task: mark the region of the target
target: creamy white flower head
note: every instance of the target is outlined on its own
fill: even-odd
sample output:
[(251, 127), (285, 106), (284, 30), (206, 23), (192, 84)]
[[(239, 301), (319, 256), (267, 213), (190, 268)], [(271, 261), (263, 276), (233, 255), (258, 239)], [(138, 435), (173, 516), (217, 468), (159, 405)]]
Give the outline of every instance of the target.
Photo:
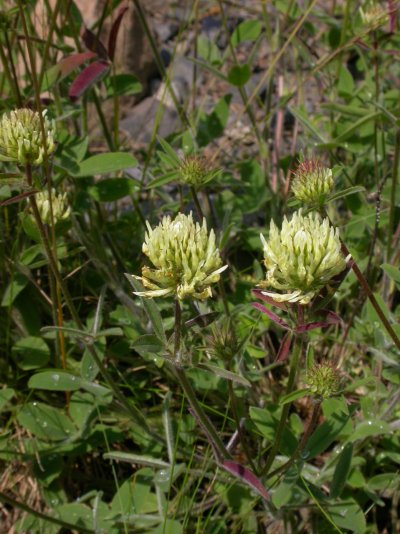
[(384, 25), (389, 22), (389, 11), (388, 7), (385, 3), (381, 2), (377, 2), (373, 0), (365, 2), (364, 6), (359, 8), (361, 19), (363, 23), (368, 29), (372, 30)]
[(308, 204), (319, 205), (323, 205), (327, 194), (331, 192), (334, 183), (332, 169), (323, 166), (319, 160), (307, 160), (301, 163), (300, 163), (294, 174), (294, 178), (291, 185), (292, 192), (297, 199)]
[[(68, 206), (67, 193), (57, 194), (53, 187), (51, 191), (51, 196), (53, 216), (54, 222), (56, 222), (68, 218), (72, 209)], [(39, 192), (36, 196), (36, 201), (41, 218), (42, 222), (46, 224), (50, 224), (51, 220), (50, 202), (49, 199), (48, 191)]]
[(278, 302), (298, 302), (302, 304), (308, 304), (311, 300), (330, 279), (344, 270), (346, 266), (346, 262), (341, 252), (341, 247), (338, 229), (334, 229), (329, 223), (327, 218), (321, 222), (318, 214), (310, 214), (304, 217), (300, 210), (294, 214), (290, 220), (284, 219), (281, 230), (280, 231), (272, 220), (268, 242), (261, 234), (261, 239), (264, 249), (264, 263), (267, 269), (266, 280), (259, 285), (264, 288), (272, 287), (283, 292), (262, 292)]
[(49, 120), (46, 116), (46, 110), (43, 111), (42, 116), (44, 124), (45, 136), (45, 147), (44, 144), (41, 127), (41, 122), (39, 113), (26, 108), (22, 108), (3, 114), (0, 120), (0, 161), (15, 161), (22, 165), (30, 164), (35, 165), (42, 164), (45, 153), (50, 154), (55, 150), (54, 136), (55, 132), (54, 120)]
[(205, 299), (211, 296), (211, 284), (219, 281), (221, 272), (226, 269), (227, 265), (223, 266), (219, 251), (215, 242), (215, 235), (212, 229), (208, 234), (205, 218), (202, 225), (193, 221), (192, 212), (187, 216), (180, 213), (173, 221), (170, 216), (165, 216), (157, 227), (153, 229), (147, 221), (147, 230), (142, 250), (148, 257), (154, 267), (143, 266), (141, 277), (134, 276), (142, 282), (147, 291), (134, 293), (140, 296), (149, 298), (168, 295), (175, 295), (179, 300), (189, 296), (198, 299)]

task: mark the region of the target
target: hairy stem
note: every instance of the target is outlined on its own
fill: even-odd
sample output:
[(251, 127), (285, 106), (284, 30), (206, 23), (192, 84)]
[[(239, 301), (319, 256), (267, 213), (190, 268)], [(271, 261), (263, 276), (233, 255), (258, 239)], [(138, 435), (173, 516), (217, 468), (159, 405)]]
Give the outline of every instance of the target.
[[(224, 459), (230, 458), (230, 455), (219, 436), (217, 431), (211, 421), (208, 417), (197, 399), (197, 396), (190, 383), (183, 368), (179, 366), (176, 366), (175, 373), (182, 388), (196, 417), (205, 430), (210, 439), (212, 439), (212, 444), (218, 454)], [(179, 354), (181, 346), (181, 332), (182, 320), (180, 304), (178, 298), (175, 301), (175, 317), (174, 340), (174, 353), (173, 355), (174, 361), (178, 362), (180, 358)]]
[[(265, 465), (262, 471), (262, 475), (267, 475), (271, 467), (280, 448), (286, 423), (291, 404), (288, 402), (283, 406), (275, 440), (270, 451)], [(294, 388), (298, 365), (302, 350), (302, 339), (296, 336), (294, 343), (294, 347), (290, 365), (289, 376), (286, 391), (286, 395), (292, 392)]]

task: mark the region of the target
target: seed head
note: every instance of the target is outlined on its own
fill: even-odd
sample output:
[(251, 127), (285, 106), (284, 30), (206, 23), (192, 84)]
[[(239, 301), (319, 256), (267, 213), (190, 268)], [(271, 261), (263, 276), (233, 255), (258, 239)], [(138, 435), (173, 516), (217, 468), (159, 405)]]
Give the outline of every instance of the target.
[(204, 157), (197, 155), (189, 155), (182, 159), (179, 166), (179, 172), (181, 180), (188, 185), (198, 188), (203, 186), (218, 174), (219, 170), (212, 168)]
[(223, 266), (219, 251), (215, 242), (215, 235), (212, 229), (208, 234), (205, 218), (201, 227), (199, 223), (194, 223), (191, 212), (189, 216), (180, 213), (173, 221), (169, 216), (164, 217), (159, 225), (153, 229), (147, 221), (148, 228), (142, 250), (148, 257), (155, 268), (144, 266), (142, 270), (142, 277), (137, 277), (148, 290), (136, 293), (137, 295), (150, 298), (159, 296), (174, 295), (181, 300), (188, 296), (198, 299), (205, 299), (211, 296), (211, 285), (220, 279), (220, 273), (226, 269), (227, 265)]
[(264, 249), (264, 263), (267, 269), (266, 280), (260, 284), (260, 287), (271, 287), (285, 292), (262, 292), (278, 302), (298, 302), (302, 304), (308, 304), (311, 300), (328, 281), (346, 268), (346, 262), (341, 252), (341, 247), (338, 230), (330, 226), (328, 219), (321, 220), (317, 214), (302, 215), (302, 211), (295, 212), (290, 220), (284, 219), (281, 230), (278, 229), (273, 220), (271, 221), (268, 241), (261, 235), (261, 239)]
[[(51, 190), (51, 197), (53, 216), (54, 222), (66, 219), (70, 214), (71, 210), (69, 205), (68, 207), (67, 194), (65, 193), (61, 194), (57, 194), (53, 187)], [(36, 201), (41, 218), (43, 223), (50, 224), (51, 220), (50, 203), (48, 193), (48, 191), (39, 192), (36, 196)]]
[(328, 398), (337, 393), (339, 386), (339, 377), (337, 369), (328, 363), (314, 365), (307, 373), (306, 383), (311, 393), (323, 399)]
[(43, 162), (44, 154), (51, 154), (55, 149), (54, 137), (55, 131), (54, 121), (50, 120), (46, 117), (46, 110), (43, 111), (43, 120), (46, 137), (44, 146), (39, 113), (26, 108), (22, 108), (3, 114), (0, 120), (0, 161), (14, 161), (22, 165), (30, 164), (33, 165), (39, 165)]
[(323, 166), (319, 160), (307, 160), (299, 164), (294, 174), (294, 178), (291, 187), (295, 197), (302, 202), (313, 205), (323, 205), (327, 194), (330, 193), (333, 187), (333, 177), (332, 170)]

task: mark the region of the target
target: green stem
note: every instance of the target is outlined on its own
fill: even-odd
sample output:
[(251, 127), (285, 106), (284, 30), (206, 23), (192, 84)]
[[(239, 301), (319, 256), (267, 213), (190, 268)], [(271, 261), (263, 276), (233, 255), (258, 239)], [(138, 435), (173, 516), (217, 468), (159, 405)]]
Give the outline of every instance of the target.
[(251, 456), (251, 453), (245, 436), (241, 425), (238, 410), (237, 399), (234, 390), (232, 382), (233, 381), (227, 380), (230, 402), (239, 438), (239, 440), (246, 458), (255, 474), (257, 474), (257, 468)]
[[(230, 455), (218, 434), (214, 426), (204, 411), (197, 398), (196, 394), (189, 381), (183, 368), (179, 366), (175, 366), (175, 373), (192, 409), (201, 425), (212, 440), (212, 444), (222, 459), (230, 458)], [(180, 304), (178, 298), (175, 301), (175, 317), (174, 340), (174, 352), (173, 357), (174, 361), (180, 360), (179, 353), (181, 346), (181, 330), (182, 320)]]
[(115, 150), (114, 142), (109, 130), (106, 119), (102, 110), (100, 101), (95, 88), (92, 91), (93, 101), (95, 105), (97, 113), (99, 117), (104, 135), (108, 146), (111, 151)]
[[(387, 332), (392, 339), (398, 349), (400, 350), (400, 340), (384, 313), (375, 297), (373, 292), (370, 287), (367, 281), (347, 247), (343, 240), (340, 240), (342, 253), (345, 257), (351, 256), (351, 267), (359, 282), (362, 288), (370, 301), (378, 316), (381, 322), (385, 328)], [(325, 210), (321, 210), (321, 215), (328, 218), (329, 222), (331, 223), (329, 216)]]
[[(52, 250), (47, 239), (45, 228), (41, 219), (40, 213), (38, 209), (35, 197), (31, 196), (29, 199), (33, 214), (37, 225), (50, 267), (57, 282), (64, 296), (67, 306), (76, 325), (79, 330), (84, 330), (84, 326), (80, 318), (66, 284), (62, 277)], [(156, 439), (159, 439), (149, 428), (144, 416), (138, 409), (128, 402), (109, 372), (97, 354), (93, 346), (89, 343), (85, 343), (90, 354), (105, 380), (118, 400), (125, 408), (135, 422), (143, 426), (149, 435)], [(32, 184), (32, 173), (31, 168), (28, 164), (26, 171), (28, 184)]]
[(204, 217), (204, 214), (200, 203), (199, 200), (196, 189), (192, 186), (190, 188), (191, 193), (195, 206), (197, 215), (199, 219), (200, 224), (201, 223)]
[(396, 134), (395, 149), (393, 163), (392, 178), (390, 198), (389, 218), (388, 231), (388, 237), (386, 255), (386, 261), (389, 263), (392, 249), (392, 237), (394, 233), (395, 212), (396, 204), (396, 193), (397, 183), (399, 172), (400, 150), (400, 130), (398, 130)]
[[(288, 402), (283, 406), (275, 440), (269, 454), (265, 465), (262, 471), (263, 476), (267, 475), (271, 467), (280, 448), (281, 443), (285, 427), (291, 404)], [(286, 395), (292, 392), (294, 388), (298, 365), (302, 350), (302, 339), (297, 336), (294, 343), (295, 343), (290, 365), (289, 376), (286, 391)]]
[(268, 474), (268, 478), (271, 478), (283, 471), (286, 471), (294, 462), (299, 456), (306, 444), (318, 421), (320, 410), (321, 402), (317, 402), (314, 406), (311, 418), (296, 449), (292, 455), (289, 460), (279, 467)]
[(183, 108), (180, 104), (175, 93), (161, 57), (157, 43), (154, 38), (147, 21), (145, 13), (139, 0), (133, 0), (134, 5), (141, 24), (148, 40), (159, 72), (164, 79), (168, 90), (176, 108), (181, 121), (184, 127), (191, 129), (190, 122)]
[[(400, 351), (400, 340), (384, 313), (374, 295), (367, 281), (358, 266), (355, 260), (352, 257), (352, 269), (356, 276), (361, 286), (365, 292), (383, 325), (397, 347)], [(347, 257), (350, 253), (343, 241), (341, 241), (342, 250), (344, 255)]]

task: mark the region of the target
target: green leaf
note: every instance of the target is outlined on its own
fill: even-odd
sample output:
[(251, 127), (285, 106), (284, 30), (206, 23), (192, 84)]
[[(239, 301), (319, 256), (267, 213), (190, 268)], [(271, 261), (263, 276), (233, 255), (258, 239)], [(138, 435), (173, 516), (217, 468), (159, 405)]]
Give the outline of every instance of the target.
[(212, 41), (203, 35), (199, 35), (197, 39), (197, 51), (198, 57), (202, 58), (208, 63), (212, 65), (217, 65), (221, 64), (222, 60), (221, 54), (216, 44)]
[(33, 375), (28, 382), (28, 386), (33, 389), (40, 389), (54, 391), (75, 391), (79, 389), (83, 389), (91, 393), (96, 396), (101, 396), (111, 394), (110, 390), (100, 385), (77, 376), (58, 369), (52, 369), (54, 370), (44, 371)]
[[(98, 374), (99, 369), (95, 361), (88, 348), (86, 348), (83, 357), (81, 361), (81, 376), (85, 379), (91, 381), (95, 379)], [(100, 361), (103, 361), (105, 354), (105, 342), (98, 341), (92, 345), (92, 347), (98, 357)]]
[(337, 145), (341, 143), (358, 131), (364, 125), (369, 122), (381, 117), (381, 112), (373, 112), (361, 118), (354, 123), (341, 134), (332, 141), (333, 145)]
[(364, 534), (366, 531), (366, 520), (363, 511), (355, 500), (349, 499), (350, 500), (343, 501), (334, 506), (328, 506), (327, 508), (334, 523), (340, 527), (357, 534)]
[(18, 422), (25, 428), (37, 437), (41, 439), (53, 441), (60, 441), (70, 438), (75, 433), (76, 429), (68, 417), (63, 413), (55, 408), (39, 402), (25, 404), (19, 412), (17, 416)]
[(311, 436), (308, 441), (304, 450), (304, 453), (308, 460), (313, 458), (327, 449), (338, 437), (344, 429), (349, 419), (350, 419), (348, 415), (343, 413), (333, 413), (328, 420), (321, 424)]
[(245, 378), (237, 374), (220, 367), (210, 364), (200, 364), (197, 366), (201, 369), (206, 370), (210, 372), (215, 375), (230, 381), (235, 382), (248, 387), (251, 387), (251, 383)]
[(348, 475), (350, 470), (353, 451), (353, 445), (350, 443), (348, 443), (340, 454), (334, 473), (330, 489), (330, 497), (333, 498), (339, 497), (346, 483)]
[(346, 67), (342, 65), (340, 69), (339, 78), (337, 84), (337, 88), (339, 96), (352, 96), (354, 92), (354, 81), (350, 72)]
[(66, 372), (55, 369), (53, 370), (45, 371), (35, 374), (29, 379), (28, 386), (33, 389), (41, 389), (55, 391), (74, 391), (80, 389), (81, 378)]
[(172, 171), (166, 173), (157, 178), (153, 179), (147, 186), (147, 189), (151, 189), (171, 182), (175, 180), (178, 180), (179, 176), (176, 170), (172, 170)]
[(89, 194), (96, 200), (100, 202), (110, 202), (115, 201), (132, 194), (134, 190), (134, 182), (128, 178), (108, 178), (100, 181), (94, 185), (89, 187), (88, 190)]
[(14, 301), (19, 294), (26, 286), (28, 282), (28, 279), (17, 271), (14, 275), (12, 280), (7, 287), (3, 295), (1, 303), (1, 307), (6, 307), (11, 306)]
[(313, 124), (308, 118), (306, 110), (301, 108), (296, 108), (289, 106), (289, 110), (299, 121), (308, 131), (312, 133), (315, 138), (321, 143), (326, 143), (326, 140), (322, 136), (318, 127)]
[[(156, 305), (152, 299), (141, 298), (142, 303), (145, 311), (149, 319), (152, 324), (154, 331), (157, 337), (166, 345), (167, 340), (164, 328), (162, 321), (161, 315)], [(135, 290), (137, 292), (143, 291), (143, 288), (139, 281), (135, 279), (131, 274), (125, 273), (126, 278)]]
[[(275, 439), (278, 426), (278, 420), (279, 412), (273, 413), (268, 408), (263, 408), (251, 407), (249, 412), (252, 420), (261, 433), (271, 444)], [(298, 440), (287, 426), (286, 426), (283, 433), (283, 438), (280, 447), (280, 452), (288, 456), (292, 454), (297, 447)]]
[(329, 195), (326, 200), (328, 202), (335, 201), (350, 195), (360, 192), (364, 192), (365, 188), (362, 186), (353, 186)]
[(309, 394), (309, 391), (306, 389), (301, 389), (292, 392), (281, 397), (278, 404), (283, 405), (289, 403), (290, 403)]
[(349, 441), (352, 442), (368, 437), (382, 435), (391, 433), (391, 429), (389, 425), (385, 421), (379, 420), (370, 420), (366, 421), (363, 421), (357, 425), (355, 429), (349, 438)]
[(115, 152), (111, 153), (99, 154), (88, 158), (80, 163), (75, 171), (71, 172), (72, 176), (77, 178), (91, 176), (116, 172), (128, 168), (137, 166), (137, 160), (130, 154), (126, 152)]
[(255, 41), (260, 34), (262, 29), (262, 23), (258, 20), (246, 20), (237, 26), (232, 34), (231, 39), (231, 45), (235, 47), (240, 43), (247, 41)]
[(0, 389), (0, 413), (11, 399), (12, 399), (15, 394), (15, 391), (11, 388), (6, 388)]
[(23, 338), (17, 341), (12, 348), (12, 353), (19, 367), (24, 370), (30, 370), (42, 367), (46, 365), (50, 357), (50, 350), (46, 343), (42, 338), (29, 336), (30, 337)]
[(381, 265), (381, 267), (390, 278), (400, 287), (400, 270), (387, 263), (385, 263)]
[(203, 61), (196, 58), (191, 57), (187, 57), (188, 61), (190, 61), (201, 68), (202, 68), (207, 71), (214, 75), (215, 77), (222, 80), (226, 83), (228, 81), (226, 76), (222, 73), (220, 69), (214, 67), (209, 63), (207, 61)]
[(385, 471), (387, 472), (374, 476), (368, 480), (368, 488), (374, 491), (383, 491), (392, 490), (399, 487), (400, 479), (399, 473), (393, 472), (389, 472)]
[(133, 342), (132, 347), (139, 352), (150, 352), (157, 353), (161, 351), (164, 347), (164, 345), (157, 336), (150, 334), (140, 336)]
[(209, 115), (202, 115), (199, 120), (197, 134), (197, 141), (200, 147), (206, 146), (209, 143), (223, 134), (226, 125), (229, 117), (229, 106), (233, 95), (227, 94), (219, 100), (214, 109)]
[[(166, 156), (168, 156), (168, 160), (169, 164), (173, 167), (179, 166), (180, 164), (180, 160), (178, 156), (173, 148), (166, 140), (161, 137), (157, 138)], [(160, 156), (163, 152), (157, 152)]]
[(134, 464), (139, 464), (159, 468), (164, 468), (169, 467), (169, 463), (163, 461), (159, 459), (144, 455), (139, 455), (131, 453), (127, 453), (118, 451), (106, 453), (102, 457), (106, 459), (117, 460)]
[(228, 77), (228, 82), (237, 87), (241, 87), (245, 85), (249, 80), (251, 76), (251, 70), (248, 64), (242, 65), (235, 65), (229, 70)]
[(105, 78), (104, 83), (106, 90), (106, 99), (114, 96), (124, 96), (136, 94), (141, 92), (143, 88), (140, 82), (137, 77), (132, 74), (117, 74), (119, 75), (111, 76)]

